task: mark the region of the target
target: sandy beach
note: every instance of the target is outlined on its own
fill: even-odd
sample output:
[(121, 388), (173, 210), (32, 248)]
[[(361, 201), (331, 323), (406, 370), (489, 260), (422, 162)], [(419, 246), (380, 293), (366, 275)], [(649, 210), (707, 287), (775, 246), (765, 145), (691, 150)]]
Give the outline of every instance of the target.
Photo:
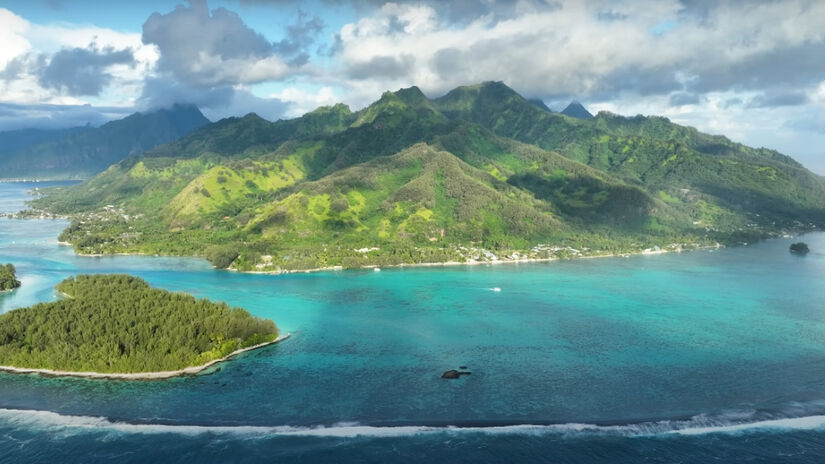
[(159, 380), (182, 376), (197, 374), (217, 364), (228, 360), (242, 353), (250, 351), (274, 344), (278, 343), (289, 338), (291, 334), (287, 333), (272, 341), (237, 350), (221, 358), (213, 360), (202, 365), (187, 367), (183, 369), (171, 371), (128, 373), (114, 373), (80, 372), (53, 370), (48, 369), (26, 368), (20, 368), (12, 366), (0, 366), (0, 371), (19, 374), (38, 374), (47, 376), (64, 377), (76, 377), (98, 379), (143, 380)]

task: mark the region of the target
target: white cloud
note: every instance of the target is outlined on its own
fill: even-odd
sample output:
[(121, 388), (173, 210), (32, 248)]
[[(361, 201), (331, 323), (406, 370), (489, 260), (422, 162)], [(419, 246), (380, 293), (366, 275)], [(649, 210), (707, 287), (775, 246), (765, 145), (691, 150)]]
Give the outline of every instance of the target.
[(479, 14), (466, 21), (451, 23), (438, 14), (439, 5), (413, 2), (387, 4), (339, 30), (337, 49), (327, 81), (349, 90), (344, 99), (356, 107), (371, 103), (382, 91), (416, 84), (430, 96), (438, 96), (457, 86), (499, 79), (528, 97), (540, 97), (556, 102), (573, 98), (589, 102), (592, 110), (606, 109), (621, 114), (659, 114), (708, 132), (725, 134), (734, 140), (777, 148), (809, 157), (811, 149), (789, 141), (803, 138), (791, 128), (781, 126), (785, 119), (825, 103), (825, 2), (810, 0), (709, 2), (700, 4), (669, 0), (561, 0), (554, 9), (533, 1), (521, 1), (505, 15)]
[[(210, 10), (204, 0), (191, 0), (188, 5), (147, 18), (141, 34), (87, 25), (31, 23), (7, 10), (0, 8), (0, 100), (21, 103), (88, 103), (144, 106), (170, 103), (175, 99), (199, 103), (214, 117), (257, 111), (268, 117), (293, 116), (342, 100), (356, 109), (377, 99), (383, 91), (417, 84), (430, 96), (438, 96), (456, 86), (499, 79), (528, 97), (540, 97), (556, 103), (574, 98), (584, 101), (591, 110), (607, 109), (622, 114), (658, 114), (712, 133), (722, 133), (742, 142), (775, 146), (793, 155), (809, 148), (790, 142), (803, 131), (813, 131), (825, 112), (825, 2), (813, 0), (693, 2), (670, 0), (523, 0), (504, 2), (465, 0), (458, 2), (353, 0), (361, 17), (333, 32), (336, 40), (321, 53), (311, 56), (322, 21), (307, 14), (285, 29), (284, 39), (277, 43), (249, 27), (239, 15), (222, 7)], [(51, 55), (65, 48), (88, 48), (92, 42), (99, 49), (132, 50), (137, 65), (113, 64), (104, 70), (113, 77), (99, 97), (85, 99), (41, 87), (33, 74), (4, 82), (1, 73), (16, 57)], [(258, 83), (268, 89), (281, 88), (266, 100), (248, 91)], [(821, 116), (806, 124), (784, 122), (805, 119), (807, 113)]]
[(825, 80), (823, 80), (812, 93), (812, 101), (825, 104)]
[[(441, 92), (462, 84), (487, 80), (502, 80), (523, 91), (539, 95), (593, 95), (601, 92), (613, 95), (619, 92), (665, 93), (692, 81), (709, 91), (738, 86), (764, 86), (787, 79), (807, 78), (825, 66), (814, 64), (807, 76), (784, 76), (766, 69), (759, 76), (744, 76), (728, 71), (732, 67), (760, 66), (759, 58), (791, 48), (821, 43), (825, 37), (825, 3), (805, 1), (758, 3), (749, 8), (722, 2), (707, 19), (681, 15), (683, 5), (676, 1), (641, 0), (632, 2), (584, 1), (567, 0), (558, 9), (546, 9), (499, 20), (484, 15), (464, 25), (440, 24), (434, 7), (420, 4), (386, 4), (375, 13), (341, 28), (338, 64), (346, 72), (377, 59), (413, 60), (408, 73), (401, 75), (353, 75), (361, 80), (380, 81), (384, 88), (414, 83), (431, 92)], [(664, 21), (671, 21), (675, 27), (662, 35), (651, 31)], [(606, 12), (614, 19), (604, 20)]]
[(248, 27), (237, 14), (224, 8), (209, 10), (205, 0), (191, 1), (189, 7), (180, 5), (174, 10), (165, 14), (153, 13), (143, 25), (142, 42), (156, 46), (160, 54), (157, 70), (172, 76), (181, 82), (202, 88), (227, 85), (250, 84), (284, 77), (291, 69), (275, 51), (275, 45), (261, 34)]
[(0, 7), (0, 45), (0, 69), (3, 69), (13, 58), (22, 54), (30, 50), (31, 45), (25, 36), (30, 26), (26, 20), (6, 9)]
[(140, 33), (124, 32), (106, 28), (85, 25), (79, 26), (66, 23), (56, 24), (31, 24), (27, 36), (40, 53), (53, 53), (65, 48), (87, 48), (92, 42), (100, 48), (127, 49), (132, 49), (137, 66), (112, 67), (111, 72), (121, 80), (141, 80), (153, 70), (160, 56), (157, 47), (142, 42)]
[(270, 94), (268, 98), (275, 98), (290, 105), (284, 116), (287, 117), (295, 117), (300, 116), (321, 106), (326, 106), (333, 105), (340, 102), (340, 98), (331, 87), (326, 86), (321, 88), (316, 91), (311, 91), (295, 86), (284, 88), (282, 91)]
[[(109, 50), (130, 50), (135, 63), (123, 64), (115, 63), (100, 69), (111, 76), (106, 86), (116, 90), (109, 92), (111, 97), (122, 102), (134, 101), (133, 93), (143, 80), (152, 70), (159, 57), (156, 47), (142, 44), (140, 34), (122, 32), (94, 26), (79, 26), (67, 23), (47, 24), (31, 23), (6, 9), (0, 9), (0, 60), (0, 73), (4, 74), (0, 81), (0, 99), (4, 102), (26, 104), (38, 103), (57, 104), (86, 104), (96, 99), (83, 99), (67, 94), (64, 87), (45, 88), (32, 67), (45, 66), (55, 54), (67, 50), (86, 49)], [(19, 70), (8, 69), (15, 63), (21, 65)]]

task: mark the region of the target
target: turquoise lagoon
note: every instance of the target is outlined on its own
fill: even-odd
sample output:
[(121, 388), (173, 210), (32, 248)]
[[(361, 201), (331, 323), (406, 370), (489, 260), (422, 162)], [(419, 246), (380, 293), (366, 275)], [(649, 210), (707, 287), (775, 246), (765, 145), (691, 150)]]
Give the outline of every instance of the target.
[[(254, 275), (212, 270), (204, 260), (161, 257), (81, 257), (55, 241), (65, 221), (0, 219), (0, 262), (14, 262), (24, 287), (0, 298), (0, 312), (56, 298), (52, 286), (69, 275), (94, 272), (135, 274), (160, 287), (227, 302), (273, 320), (293, 337), (286, 342), (244, 355), (208, 375), (153, 382), (106, 381), (0, 374), (0, 462), (44, 461), (205, 462), (376, 462), (444, 459), (453, 462), (543, 461), (548, 462), (636, 462), (649, 457), (654, 462), (706, 462), (710, 459), (774, 462), (815, 462), (825, 449), (825, 234), (815, 233), (803, 237), (813, 252), (802, 258), (787, 252), (792, 238), (772, 240), (741, 247), (676, 254), (576, 260), (529, 264), (413, 268), (282, 275)], [(0, 210), (20, 210), (32, 184), (0, 184)], [(439, 378), (443, 371), (465, 365), (473, 374), (451, 382)]]

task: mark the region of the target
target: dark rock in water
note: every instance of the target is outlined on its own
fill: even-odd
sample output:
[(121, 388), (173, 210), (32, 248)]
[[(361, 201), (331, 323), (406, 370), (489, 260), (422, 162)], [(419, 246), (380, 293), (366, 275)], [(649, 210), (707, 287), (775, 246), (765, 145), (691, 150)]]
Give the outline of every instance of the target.
[(444, 372), (441, 377), (443, 379), (457, 379), (461, 377), (463, 375), (470, 375), (471, 373), (472, 372), (464, 371), (453, 370), (449, 370), (445, 372)]
[(793, 243), (790, 247), (790, 252), (794, 254), (804, 255), (808, 253), (810, 251), (808, 246), (806, 243), (802, 242), (797, 242), (799, 243)]
[(459, 369), (464, 370), (468, 369), (467, 368), (467, 366), (459, 366)]
[(247, 372), (246, 371), (245, 376), (249, 377), (247, 376), (252, 376), (253, 374), (253, 372)]

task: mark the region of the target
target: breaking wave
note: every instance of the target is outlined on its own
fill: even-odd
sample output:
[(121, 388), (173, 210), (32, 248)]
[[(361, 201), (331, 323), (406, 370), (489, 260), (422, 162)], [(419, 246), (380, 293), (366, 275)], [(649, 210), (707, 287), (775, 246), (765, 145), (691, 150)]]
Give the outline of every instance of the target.
[(825, 430), (825, 415), (813, 415), (798, 417), (771, 417), (754, 412), (738, 412), (717, 416), (699, 415), (683, 420), (670, 420), (643, 422), (620, 425), (602, 425), (582, 423), (543, 424), (521, 424), (482, 426), (448, 426), (414, 425), (380, 426), (351, 423), (340, 423), (323, 426), (293, 426), (289, 425), (271, 426), (243, 425), (233, 426), (211, 425), (185, 425), (154, 423), (134, 423), (114, 420), (103, 417), (64, 415), (55, 412), (35, 410), (5, 409), (0, 408), (0, 427), (39, 429), (62, 434), (93, 433), (156, 434), (176, 434), (193, 436), (205, 434), (243, 436), (252, 438), (286, 436), (347, 438), (362, 437), (399, 437), (432, 434), (560, 435), (573, 437), (590, 436), (647, 437), (653, 436), (723, 434), (739, 434), (769, 431)]

